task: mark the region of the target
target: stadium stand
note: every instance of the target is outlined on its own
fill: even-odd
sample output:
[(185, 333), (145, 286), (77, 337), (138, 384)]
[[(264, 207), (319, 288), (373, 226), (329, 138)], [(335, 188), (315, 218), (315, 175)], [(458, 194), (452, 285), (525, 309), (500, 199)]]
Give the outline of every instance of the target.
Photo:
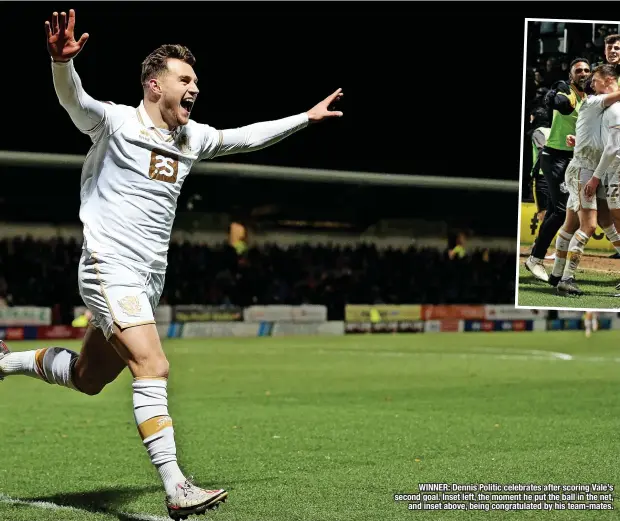
[[(448, 251), (435, 248), (379, 249), (371, 245), (359, 245), (354, 247), (297, 245), (286, 248), (275, 244), (250, 248), (240, 256), (229, 244), (202, 245), (185, 243), (172, 243), (169, 255), (169, 269), (161, 303), (172, 305), (184, 304), (231, 305), (241, 306), (283, 304), (321, 304), (327, 306), (329, 320), (343, 320), (345, 304), (404, 304), (412, 302), (431, 304), (484, 304), (507, 303), (514, 301), (514, 254), (499, 250), (474, 250), (462, 258), (450, 258)], [(73, 307), (83, 305), (77, 289), (77, 268), (82, 244), (73, 239), (57, 239), (35, 240), (29, 236), (0, 240), (0, 296), (12, 305), (53, 306), (55, 323), (71, 323)]]

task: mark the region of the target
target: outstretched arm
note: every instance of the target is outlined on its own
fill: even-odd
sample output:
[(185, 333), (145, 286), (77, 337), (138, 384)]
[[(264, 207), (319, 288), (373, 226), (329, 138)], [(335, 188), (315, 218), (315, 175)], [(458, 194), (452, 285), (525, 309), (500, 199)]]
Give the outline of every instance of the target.
[(244, 153), (262, 149), (278, 142), (310, 124), (319, 122), (330, 118), (343, 116), (343, 112), (331, 110), (331, 105), (337, 101), (343, 96), (342, 89), (339, 89), (308, 111), (297, 115), (277, 120), (258, 123), (238, 128), (219, 131), (219, 144), (211, 158), (237, 153)]
[(620, 150), (620, 127), (614, 126), (609, 129), (609, 136), (600, 160), (593, 174), (593, 177), (600, 179), (607, 170)]
[(608, 93), (604, 95), (603, 105), (606, 107), (610, 107), (612, 105), (617, 102), (620, 102), (620, 89), (618, 89), (618, 90), (612, 93)]
[(54, 87), (61, 106), (67, 111), (76, 127), (84, 133), (88, 133), (94, 130), (102, 121), (105, 115), (105, 107), (103, 103), (94, 99), (84, 91), (80, 79), (75, 70), (72, 60), (68, 62), (52, 62), (52, 70)]
[(214, 157), (228, 155), (238, 153), (244, 153), (258, 150), (274, 144), (291, 135), (301, 129), (307, 126), (309, 121), (306, 112), (298, 115), (277, 120), (257, 123), (239, 128), (222, 130), (220, 138), (221, 142), (220, 146)]
[(77, 42), (74, 37), (75, 15), (74, 10), (70, 10), (68, 20), (64, 11), (59, 17), (57, 12), (53, 13), (51, 26), (47, 20), (45, 24), (48, 50), (52, 59), (52, 71), (54, 87), (60, 103), (67, 112), (78, 129), (85, 133), (91, 132), (101, 123), (105, 115), (105, 108), (104, 104), (94, 99), (84, 91), (79, 77), (74, 69), (73, 58), (81, 51), (89, 36), (86, 32)]

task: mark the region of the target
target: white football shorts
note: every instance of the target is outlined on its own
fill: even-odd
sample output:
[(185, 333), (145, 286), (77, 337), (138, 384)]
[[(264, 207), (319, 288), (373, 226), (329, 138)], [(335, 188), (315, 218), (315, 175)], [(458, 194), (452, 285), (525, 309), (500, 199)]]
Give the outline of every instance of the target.
[(577, 212), (581, 209), (597, 209), (597, 199), (606, 199), (606, 195), (603, 180), (599, 184), (595, 196), (590, 199), (586, 198), (584, 190), (586, 183), (592, 178), (593, 170), (588, 169), (575, 166), (570, 162), (565, 174), (565, 183), (569, 193), (569, 198), (567, 204), (567, 208)]
[(78, 286), (83, 302), (93, 314), (92, 324), (102, 330), (108, 340), (113, 332), (113, 323), (122, 330), (135, 326), (155, 323), (154, 314), (163, 290), (165, 275), (143, 271), (130, 266), (115, 258), (83, 250), (78, 269)]

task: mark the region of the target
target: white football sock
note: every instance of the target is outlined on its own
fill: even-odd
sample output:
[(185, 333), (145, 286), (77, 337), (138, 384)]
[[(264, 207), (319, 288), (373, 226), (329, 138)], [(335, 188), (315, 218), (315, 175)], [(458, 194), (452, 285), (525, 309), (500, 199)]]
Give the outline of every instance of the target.
[(176, 450), (172, 420), (168, 414), (167, 391), (167, 380), (162, 378), (155, 378), (143, 377), (134, 379), (133, 389), (134, 416), (141, 437), (150, 457), (151, 461), (157, 468), (168, 496), (174, 494), (178, 483), (185, 481), (185, 477), (177, 463)]
[(563, 273), (566, 262), (566, 255), (560, 256), (560, 252), (568, 253), (570, 242), (572, 238), (572, 234), (567, 233), (562, 227), (558, 233), (556, 241), (556, 254), (552, 271), (552, 275), (559, 277), (561, 277)]
[(31, 350), (32, 351), (12, 352), (0, 360), (0, 371), (5, 375), (25, 375), (43, 379), (36, 370), (35, 354), (39, 351)]
[(580, 261), (586, 245), (590, 238), (590, 237), (581, 230), (578, 230), (574, 235), (570, 242), (568, 257), (568, 261), (563, 272), (562, 280), (567, 280), (573, 278), (576, 270), (579, 265)]
[(38, 378), (51, 384), (55, 384), (77, 390), (72, 381), (72, 375), (73, 367), (78, 358), (78, 354), (70, 350), (59, 347), (52, 347), (43, 349), (21, 352), (12, 352), (0, 361), (0, 371), (6, 375), (24, 375)]
[(620, 235), (613, 224), (607, 228), (603, 228), (603, 232), (604, 232), (607, 238), (612, 244), (616, 252), (620, 253)]

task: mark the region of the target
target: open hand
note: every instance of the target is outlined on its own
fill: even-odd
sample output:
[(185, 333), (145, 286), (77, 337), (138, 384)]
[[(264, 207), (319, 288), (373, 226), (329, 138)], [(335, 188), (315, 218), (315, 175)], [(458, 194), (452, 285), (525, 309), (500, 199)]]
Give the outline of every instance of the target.
[(52, 16), (52, 22), (45, 21), (45, 27), (47, 39), (47, 47), (51, 57), (55, 61), (66, 62), (75, 57), (82, 49), (89, 37), (88, 33), (84, 33), (77, 42), (74, 37), (75, 17), (75, 12), (72, 8), (69, 12), (68, 21), (66, 13), (61, 12), (59, 17), (58, 13), (54, 12)]
[(310, 123), (314, 123), (322, 121), (324, 119), (343, 116), (343, 112), (331, 110), (333, 104), (339, 100), (343, 95), (342, 89), (339, 88), (332, 94), (319, 103), (307, 112), (308, 118)]

